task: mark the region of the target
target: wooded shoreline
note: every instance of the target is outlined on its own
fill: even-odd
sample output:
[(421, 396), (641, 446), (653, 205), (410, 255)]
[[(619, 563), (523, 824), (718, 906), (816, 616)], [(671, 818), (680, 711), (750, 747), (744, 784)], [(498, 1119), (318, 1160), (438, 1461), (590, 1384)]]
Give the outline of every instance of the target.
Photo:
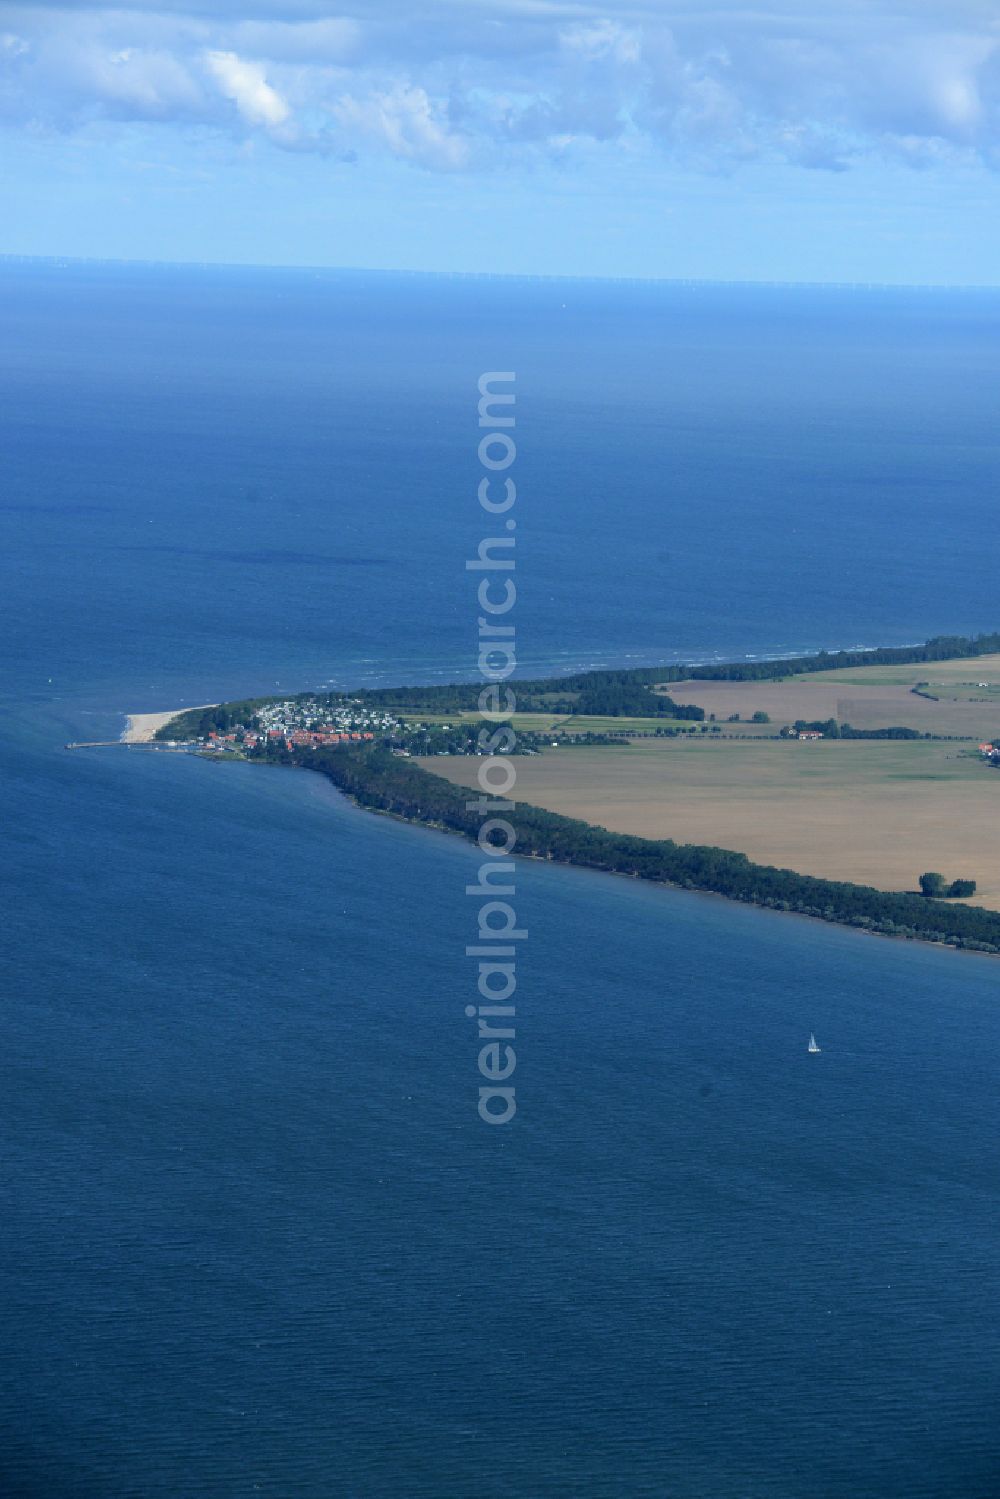
[[(504, 814), (517, 830), (516, 853), (709, 893), (774, 910), (800, 914), (878, 934), (926, 941), (989, 954), (1000, 954), (1000, 912), (838, 881), (830, 881), (752, 862), (744, 855), (719, 848), (623, 835), (526, 804), (517, 804), (513, 812)], [(385, 750), (358, 751), (334, 749), (297, 754), (269, 751), (262, 757), (271, 763), (295, 765), (322, 773), (361, 806), (478, 839), (482, 817), (466, 809), (470, 793)]]

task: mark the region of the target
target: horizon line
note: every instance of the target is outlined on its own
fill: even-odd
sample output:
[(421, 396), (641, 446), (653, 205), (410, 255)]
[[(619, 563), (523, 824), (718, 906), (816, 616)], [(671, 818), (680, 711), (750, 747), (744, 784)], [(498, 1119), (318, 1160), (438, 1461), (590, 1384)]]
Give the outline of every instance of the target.
[(126, 267), (155, 269), (290, 272), (313, 274), (391, 276), (439, 279), (600, 283), (614, 285), (792, 289), (813, 290), (992, 292), (1000, 290), (1000, 283), (946, 282), (891, 282), (872, 280), (802, 280), (755, 277), (744, 278), (604, 275), (567, 272), (517, 272), (428, 269), (212, 260), (163, 260), (143, 258), (0, 252), (0, 266), (15, 264)]

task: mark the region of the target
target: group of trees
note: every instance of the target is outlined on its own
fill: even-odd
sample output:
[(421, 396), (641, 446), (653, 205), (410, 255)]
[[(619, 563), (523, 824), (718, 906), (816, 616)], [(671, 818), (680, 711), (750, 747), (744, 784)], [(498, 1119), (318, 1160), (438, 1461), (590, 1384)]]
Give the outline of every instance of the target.
[(650, 687), (642, 684), (624, 684), (620, 685), (588, 688), (578, 694), (569, 711), (580, 716), (643, 717), (667, 717), (678, 720), (701, 721), (705, 719), (705, 710), (699, 706), (678, 704), (668, 695), (654, 692)]
[[(822, 879), (751, 862), (745, 855), (719, 848), (623, 835), (526, 804), (519, 804), (513, 817), (517, 835), (516, 852), (726, 895), (730, 898), (785, 911), (792, 911), (881, 933), (932, 940), (988, 952), (1000, 952), (1000, 914), (965, 905), (950, 906), (915, 895), (885, 892), (866, 886)], [(277, 758), (323, 772), (361, 804), (405, 818), (448, 828), (478, 838), (481, 817), (467, 809), (468, 792), (385, 750), (360, 751), (323, 748), (291, 756), (283, 751)]]
[[(667, 717), (677, 720), (702, 721), (706, 716), (703, 708), (693, 705), (680, 705), (665, 694), (653, 692), (651, 684), (607, 679), (629, 674), (593, 673), (586, 676), (547, 680), (535, 683), (511, 681), (508, 689), (514, 694), (516, 710), (549, 712), (555, 715), (622, 717)], [(475, 711), (482, 689), (464, 683), (447, 687), (379, 689), (363, 695), (382, 706), (436, 713)]]
[[(839, 724), (835, 718), (814, 721), (796, 720), (791, 730), (792, 735), (804, 732), (818, 732), (831, 739), (896, 740), (907, 740), (931, 737), (909, 727), (899, 726), (871, 729), (856, 729), (848, 723)], [(788, 737), (788, 731), (783, 731), (784, 737)]]
[(977, 886), (976, 881), (968, 879), (956, 879), (949, 884), (943, 875), (937, 872), (924, 872), (919, 879), (921, 894), (928, 898), (969, 898), (975, 894)]
[(252, 722), (257, 711), (272, 700), (267, 697), (235, 701), (204, 709), (192, 709), (180, 714), (161, 729), (157, 730), (155, 737), (160, 740), (179, 740), (203, 738), (212, 732), (223, 734), (242, 724), (248, 724)]

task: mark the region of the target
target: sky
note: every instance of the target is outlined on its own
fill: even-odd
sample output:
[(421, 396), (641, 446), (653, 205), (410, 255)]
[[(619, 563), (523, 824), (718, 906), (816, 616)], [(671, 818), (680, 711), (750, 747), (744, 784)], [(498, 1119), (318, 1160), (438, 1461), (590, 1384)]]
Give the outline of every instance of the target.
[(422, 0), (418, 18), (403, 0), (370, 0), (339, 10), (335, 0), (115, 0), (111, 5), (0, 2), (0, 254), (597, 276), (994, 285), (1000, 276), (1000, 0), (731, 0), (731, 4), (574, 3), (570, 0)]

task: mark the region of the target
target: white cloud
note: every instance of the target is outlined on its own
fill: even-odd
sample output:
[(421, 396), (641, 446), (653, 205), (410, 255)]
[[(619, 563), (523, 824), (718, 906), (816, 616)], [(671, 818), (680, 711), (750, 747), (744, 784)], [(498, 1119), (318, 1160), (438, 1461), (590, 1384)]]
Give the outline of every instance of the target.
[(972, 135), (986, 123), (987, 106), (984, 94), (989, 78), (988, 66), (997, 49), (996, 40), (986, 37), (940, 34), (930, 38), (915, 38), (886, 63), (885, 69), (897, 106), (916, 123), (923, 123), (926, 134), (934, 132), (963, 139)]
[(197, 124), (302, 150), (384, 153), (431, 170), (452, 171), (542, 154), (570, 161), (593, 150), (631, 151), (638, 141), (698, 170), (732, 170), (753, 158), (781, 159), (807, 170), (840, 170), (869, 155), (933, 169), (955, 160), (1000, 161), (1000, 19), (993, 0), (786, 0), (766, 8), (748, 0), (678, 6), (663, 0), (626, 0), (614, 6), (588, 0), (426, 0), (418, 22), (404, 0), (367, 0), (351, 14), (329, 15), (328, 0), (115, 0), (106, 7), (76, 0), (52, 4), (0, 2), (0, 108), (6, 121), (72, 130), (97, 118)]
[(125, 48), (109, 54), (94, 49), (79, 60), (89, 72), (92, 87), (106, 106), (114, 106), (114, 112), (121, 114), (136, 113), (146, 118), (167, 117), (178, 113), (196, 111), (201, 103), (201, 91), (183, 64), (166, 52), (144, 49)]
[(422, 88), (404, 85), (387, 92), (377, 92), (361, 99), (348, 95), (341, 96), (332, 106), (334, 116), (343, 127), (383, 146), (394, 156), (440, 170), (456, 170), (469, 164), (469, 143), (442, 123), (427, 93)]
[(266, 80), (264, 67), (258, 63), (243, 60), (234, 52), (210, 51), (205, 54), (205, 62), (224, 96), (231, 100), (248, 124), (278, 128), (288, 120), (290, 112), (287, 102)]
[(641, 57), (641, 35), (637, 29), (624, 27), (607, 19), (603, 19), (590, 24), (576, 25), (559, 33), (559, 44), (567, 54), (591, 61), (631, 64), (639, 62)]

